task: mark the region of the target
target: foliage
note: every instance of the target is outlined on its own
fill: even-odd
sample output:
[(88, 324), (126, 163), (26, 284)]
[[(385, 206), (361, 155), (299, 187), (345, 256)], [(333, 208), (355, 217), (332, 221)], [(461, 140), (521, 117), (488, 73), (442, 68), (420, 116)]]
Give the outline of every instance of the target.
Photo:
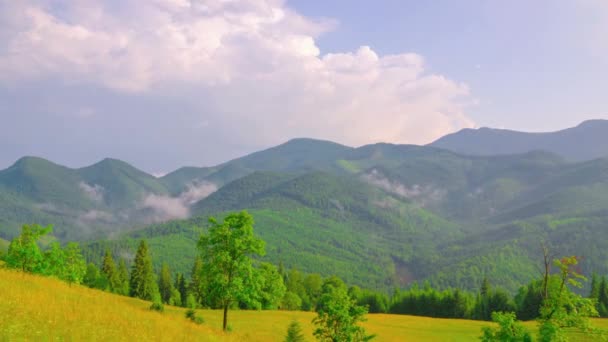
[(158, 293), (158, 288), (156, 282), (156, 277), (152, 267), (152, 264), (146, 241), (142, 240), (136, 254), (132, 268), (130, 282), (130, 292), (131, 296), (147, 300), (153, 299)]
[(239, 299), (246, 301), (257, 294), (249, 292), (248, 288), (244, 286), (252, 277), (251, 255), (264, 255), (264, 242), (253, 235), (253, 217), (244, 211), (239, 213), (229, 214), (221, 223), (214, 219), (210, 219), (210, 227), (208, 233), (201, 236), (198, 246), (201, 252), (201, 257), (203, 264), (203, 273), (208, 297), (213, 300), (213, 304), (223, 309), (224, 313), (223, 329), (227, 330), (227, 312), (229, 307)]
[(304, 342), (305, 340), (300, 323), (298, 321), (294, 320), (293, 320), (288, 327), (286, 336), (284, 342)]
[(158, 286), (161, 298), (163, 303), (169, 303), (172, 297), (176, 297), (173, 294), (173, 282), (170, 270), (167, 264), (163, 264), (162, 268), (160, 273)]
[(23, 225), (22, 230), (20, 235), (11, 241), (6, 258), (6, 265), (10, 268), (18, 268), (25, 272), (36, 273), (43, 273), (43, 256), (38, 245), (39, 238), (51, 232), (52, 226), (43, 227), (34, 223), (33, 225)]
[(492, 312), (492, 321), (498, 323), (499, 327), (495, 328), (486, 327), (482, 328), (483, 334), (480, 341), (487, 342), (532, 342), (532, 337), (528, 331), (522, 326), (520, 322), (516, 321), (516, 317), (515, 313), (509, 312)]
[(196, 314), (196, 311), (193, 309), (188, 309), (185, 314), (186, 318), (197, 324), (203, 324), (204, 322), (204, 320), (202, 316)]
[(365, 331), (358, 323), (366, 320), (364, 316), (367, 312), (367, 308), (356, 305), (356, 301), (349, 296), (346, 286), (338, 278), (328, 278), (323, 285), (323, 291), (317, 309), (318, 316), (312, 321), (316, 327), (314, 331), (314, 336), (320, 341), (329, 341), (333, 342), (344, 341), (367, 341), (372, 339), (374, 335), (367, 335)]
[(86, 263), (82, 255), (79, 244), (74, 242), (71, 242), (66, 245), (64, 252), (65, 261), (64, 262), (63, 271), (61, 274), (60, 278), (66, 281), (71, 284), (74, 283), (78, 284), (82, 283), (84, 277), (86, 273)]
[(161, 313), (164, 312), (164, 305), (160, 296), (160, 294), (156, 293), (155, 293), (152, 298), (152, 303), (150, 307), (150, 310), (161, 312)]
[(567, 341), (563, 328), (575, 328), (585, 334), (590, 334), (594, 332), (590, 324), (589, 317), (599, 316), (592, 299), (584, 298), (570, 290), (568, 286), (579, 287), (583, 287), (581, 282), (587, 279), (577, 271), (578, 259), (575, 255), (554, 260), (554, 265), (559, 268), (559, 273), (554, 275), (549, 275), (544, 278), (543, 285), (543, 302), (540, 310), (539, 325), (539, 341)]

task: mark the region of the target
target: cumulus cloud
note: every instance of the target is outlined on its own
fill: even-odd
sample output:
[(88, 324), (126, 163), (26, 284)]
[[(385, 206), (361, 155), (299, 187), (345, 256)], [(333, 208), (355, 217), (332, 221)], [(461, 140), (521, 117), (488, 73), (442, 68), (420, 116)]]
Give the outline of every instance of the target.
[(90, 185), (84, 182), (80, 182), (79, 187), (84, 193), (87, 197), (96, 202), (102, 202), (104, 198), (104, 193), (105, 189), (101, 186), (96, 184)]
[[(363, 46), (353, 51), (322, 53), (316, 43), (318, 37), (335, 26), (335, 22), (314, 20), (297, 13), (280, 0), (173, 0), (101, 2), (95, 1), (40, 0), (4, 2), (1, 6), (0, 53), (0, 82), (9, 85), (52, 79), (56, 86), (80, 85), (100, 87), (131, 97), (152, 96), (159, 100), (178, 97), (181, 103), (188, 103), (190, 126), (203, 132), (212, 129), (234, 140), (224, 142), (244, 146), (269, 146), (296, 136), (305, 136), (329, 139), (352, 145), (381, 141), (401, 143), (427, 143), (445, 133), (475, 124), (464, 113), (472, 99), (468, 87), (439, 74), (428, 72), (423, 56), (413, 53), (379, 55), (371, 46)], [(85, 114), (103, 115), (103, 111), (91, 107)], [(134, 111), (128, 115), (147, 116), (145, 112)]]
[(152, 216), (148, 218), (153, 222), (165, 221), (173, 219), (182, 219), (190, 216), (190, 206), (195, 203), (206, 197), (217, 190), (217, 186), (209, 182), (191, 183), (179, 196), (175, 197), (153, 194), (146, 195), (138, 207), (144, 209), (148, 209), (152, 210)]

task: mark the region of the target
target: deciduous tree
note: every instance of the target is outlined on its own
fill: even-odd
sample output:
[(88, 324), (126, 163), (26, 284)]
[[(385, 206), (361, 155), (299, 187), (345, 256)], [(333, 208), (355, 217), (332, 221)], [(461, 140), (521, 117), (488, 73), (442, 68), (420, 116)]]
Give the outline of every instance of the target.
[(221, 222), (211, 218), (208, 233), (202, 235), (198, 244), (203, 265), (202, 275), (205, 279), (206, 293), (214, 300), (215, 304), (223, 309), (223, 330), (227, 330), (228, 310), (231, 305), (237, 302), (239, 298), (247, 297), (249, 289), (244, 285), (252, 275), (251, 255), (264, 255), (264, 242), (253, 235), (253, 217), (244, 211), (230, 214)]

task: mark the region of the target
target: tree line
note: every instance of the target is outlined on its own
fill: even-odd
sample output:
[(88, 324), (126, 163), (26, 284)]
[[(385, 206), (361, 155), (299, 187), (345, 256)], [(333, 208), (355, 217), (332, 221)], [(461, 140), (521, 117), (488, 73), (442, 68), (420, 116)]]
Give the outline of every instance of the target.
[[(417, 315), (431, 317), (491, 320), (499, 322), (499, 330), (484, 329), (485, 340), (493, 341), (507, 332), (521, 334), (516, 340), (530, 340), (531, 335), (518, 325), (518, 320), (539, 320), (540, 337), (545, 336), (550, 340), (560, 337), (561, 329), (577, 327), (585, 331), (589, 330), (588, 317), (608, 315), (608, 284), (605, 277), (592, 276), (590, 292), (586, 299), (576, 293), (569, 287), (580, 287), (585, 279), (578, 271), (578, 258), (572, 257), (552, 260), (544, 249), (544, 273), (542, 278), (521, 287), (515, 297), (484, 279), (476, 293), (453, 289), (437, 290), (427, 282), (421, 287), (415, 284), (406, 290), (396, 289), (391, 295), (354, 286), (348, 287), (340, 278), (333, 276), (325, 278), (318, 274), (305, 274), (295, 269), (285, 270), (282, 264), (277, 267), (269, 263), (254, 261), (253, 257), (264, 255), (265, 243), (253, 234), (253, 218), (246, 212), (228, 214), (221, 222), (211, 218), (209, 229), (201, 235), (197, 245), (199, 256), (194, 260), (189, 280), (185, 274), (173, 274), (167, 264), (163, 264), (158, 272), (154, 270), (150, 253), (146, 240), (141, 240), (129, 270), (126, 260), (106, 250), (100, 265), (86, 264), (78, 243), (71, 242), (62, 247), (58, 242), (51, 242), (45, 250), (40, 249), (38, 242), (52, 231), (52, 227), (42, 227), (38, 225), (23, 225), (21, 234), (11, 241), (4, 259), (6, 266), (31, 273), (57, 277), (70, 283), (82, 284), (93, 288), (152, 301), (151, 308), (162, 311), (164, 304), (188, 307), (187, 317), (195, 321), (203, 321), (193, 311), (198, 308), (222, 309), (223, 313), (223, 329), (228, 331), (228, 309), (276, 309), (317, 311), (315, 336), (321, 341), (364, 340), (371, 338), (358, 324), (367, 312)], [(291, 326), (289, 334), (297, 334), (297, 327)], [(551, 266), (556, 267), (559, 272), (551, 272)]]

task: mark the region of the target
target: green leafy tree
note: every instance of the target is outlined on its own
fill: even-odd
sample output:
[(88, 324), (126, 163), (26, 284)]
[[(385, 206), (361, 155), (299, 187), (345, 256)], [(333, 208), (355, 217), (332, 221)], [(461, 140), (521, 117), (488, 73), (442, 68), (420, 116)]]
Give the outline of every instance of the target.
[(305, 340), (300, 323), (298, 321), (294, 320), (293, 320), (288, 327), (287, 334), (285, 339), (284, 342), (304, 342)]
[(65, 265), (65, 254), (63, 250), (58, 242), (54, 242), (50, 244), (48, 249), (44, 252), (43, 257), (42, 270), (41, 270), (44, 275), (53, 276), (61, 278), (63, 274)]
[(63, 273), (61, 278), (65, 280), (70, 284), (74, 283), (78, 284), (82, 283), (84, 277), (86, 273), (86, 263), (82, 254), (79, 244), (74, 242), (71, 242), (66, 245), (64, 252), (65, 259)]
[(527, 331), (519, 321), (517, 321), (515, 313), (509, 312), (506, 313), (502, 312), (492, 312), (492, 321), (498, 323), (498, 327), (494, 328), (486, 327), (482, 328), (483, 334), (480, 341), (487, 342), (531, 342), (532, 340), (531, 334)]
[(34, 223), (33, 225), (23, 225), (22, 230), (20, 235), (11, 241), (6, 258), (6, 263), (7, 267), (20, 269), (25, 272), (36, 273), (42, 273), (43, 264), (42, 266), (43, 256), (37, 243), (39, 238), (51, 232), (52, 230), (52, 226), (43, 227)]
[(173, 286), (171, 274), (169, 267), (166, 263), (162, 263), (160, 275), (159, 280), (159, 290), (161, 298), (164, 303), (169, 303), (170, 299), (171, 299), (173, 290)]
[(567, 341), (567, 337), (564, 333), (564, 328), (573, 328), (578, 330), (584, 334), (593, 334), (598, 332), (590, 326), (589, 317), (598, 316), (593, 300), (588, 298), (584, 298), (570, 290), (569, 286), (580, 288), (582, 283), (586, 278), (577, 271), (578, 259), (575, 255), (554, 260), (554, 266), (559, 267), (559, 273), (552, 275), (551, 274), (543, 276), (543, 286), (544, 292), (542, 305), (540, 310), (539, 325), (539, 335), (540, 341)]
[(156, 282), (151, 259), (146, 241), (142, 239), (137, 251), (132, 268), (130, 280), (130, 286), (131, 296), (147, 300), (152, 300), (158, 292), (158, 288)]
[(293, 311), (301, 309), (302, 305), (302, 301), (300, 297), (296, 294), (290, 291), (287, 291), (284, 296), (281, 303), (281, 308), (285, 310), (289, 310)]
[(369, 341), (375, 336), (367, 335), (364, 329), (357, 324), (365, 320), (364, 316), (367, 312), (367, 308), (356, 305), (356, 300), (350, 297), (346, 286), (338, 279), (334, 277), (326, 280), (323, 286), (323, 292), (320, 298), (317, 309), (318, 316), (313, 321), (316, 327), (314, 331), (314, 335), (319, 341), (336, 342), (350, 342)]
[(260, 280), (260, 291), (259, 291), (261, 306), (264, 309), (269, 310), (277, 309), (281, 302), (285, 294), (286, 290), (282, 277), (275, 266), (269, 263), (262, 262), (257, 270)]
[(201, 259), (203, 263), (203, 276), (205, 280), (208, 296), (214, 300), (214, 305), (223, 308), (223, 330), (227, 331), (228, 308), (240, 299), (251, 296), (250, 290), (244, 285), (252, 275), (251, 255), (264, 255), (264, 241), (254, 236), (253, 230), (254, 218), (245, 211), (229, 214), (221, 223), (210, 217), (210, 227), (207, 234), (203, 234), (199, 240), (198, 247), (201, 253)]

